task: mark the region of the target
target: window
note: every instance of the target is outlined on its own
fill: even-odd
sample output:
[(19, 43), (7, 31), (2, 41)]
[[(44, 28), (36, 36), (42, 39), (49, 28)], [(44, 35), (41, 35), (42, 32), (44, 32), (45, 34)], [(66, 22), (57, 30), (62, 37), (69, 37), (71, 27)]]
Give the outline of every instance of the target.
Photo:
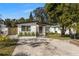
[(21, 29), (23, 31), (30, 31), (30, 26), (22, 26)]

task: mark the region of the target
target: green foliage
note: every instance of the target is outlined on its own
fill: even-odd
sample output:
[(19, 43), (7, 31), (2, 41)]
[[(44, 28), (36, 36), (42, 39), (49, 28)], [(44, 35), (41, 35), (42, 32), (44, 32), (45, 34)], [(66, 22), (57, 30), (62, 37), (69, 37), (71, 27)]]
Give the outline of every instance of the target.
[(32, 22), (33, 18), (32, 12), (30, 12), (29, 21)]
[(22, 16), (18, 21), (18, 23), (22, 23), (26, 21), (25, 20)]
[(31, 36), (31, 34), (32, 33), (28, 32), (27, 36)]
[(43, 7), (40, 7), (36, 8), (33, 12), (33, 13), (35, 16), (33, 17), (37, 18), (33, 20), (36, 21), (40, 23), (48, 23), (48, 15), (46, 11)]
[(0, 35), (0, 56), (8, 56), (12, 55), (13, 52), (17, 44), (17, 41), (19, 40), (13, 40), (8, 38), (10, 37), (6, 36)]
[(57, 33), (49, 32), (45, 34), (48, 35), (52, 35)]
[(63, 37), (60, 36), (62, 35), (55, 33), (50, 33), (46, 36), (53, 39), (65, 40), (69, 40), (71, 38), (67, 35), (66, 35)]
[(23, 36), (23, 33), (21, 32), (20, 31), (19, 36)]
[(5, 26), (6, 25), (9, 27), (16, 27), (18, 25), (15, 23), (19, 23), (30, 22), (30, 19), (26, 19), (23, 17), (19, 18), (21, 19), (11, 19), (9, 18), (5, 19), (4, 24), (5, 22)]
[(76, 28), (78, 35), (79, 33), (79, 23), (78, 21)]
[(29, 34), (26, 32), (23, 34), (26, 36)]
[(9, 41), (10, 39), (9, 40), (8, 36), (6, 36), (0, 35), (0, 41)]
[(11, 19), (7, 18), (7, 20), (6, 18), (4, 23), (9, 27), (16, 27), (16, 21), (17, 23), (16, 19)]
[(32, 36), (35, 36), (35, 34), (36, 33), (32, 32)]
[(35, 36), (35, 33), (33, 32), (23, 32), (25, 33), (20, 32), (19, 35), (20, 36)]
[[(56, 23), (60, 25), (62, 29), (61, 32), (63, 36), (65, 33), (65, 29), (69, 28), (69, 29), (73, 27), (73, 23), (76, 23), (76, 25), (79, 21), (79, 4), (74, 4), (64, 3), (60, 4), (52, 3), (51, 4), (47, 4), (45, 5), (45, 9), (46, 9), (49, 15), (50, 19), (50, 21), (49, 19), (50, 23)], [(76, 29), (77, 28), (73, 28), (78, 31), (78, 28)], [(75, 26), (75, 27), (79, 27), (77, 26), (79, 25)]]
[(0, 48), (5, 46), (8, 47), (6, 46), (16, 45), (16, 42), (19, 40), (13, 40), (11, 39), (7, 36), (0, 35)]

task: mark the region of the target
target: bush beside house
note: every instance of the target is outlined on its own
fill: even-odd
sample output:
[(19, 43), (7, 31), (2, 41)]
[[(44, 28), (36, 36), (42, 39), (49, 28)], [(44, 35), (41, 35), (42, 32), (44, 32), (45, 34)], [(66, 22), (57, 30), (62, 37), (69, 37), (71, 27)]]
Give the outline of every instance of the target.
[(0, 35), (0, 56), (6, 56), (4, 55), (8, 56), (12, 55), (13, 52), (17, 44), (17, 41), (19, 40), (12, 40), (11, 38), (10, 40), (8, 36)]
[(33, 36), (37, 35), (33, 32), (26, 32), (22, 33), (24, 32), (20, 32), (18, 36)]

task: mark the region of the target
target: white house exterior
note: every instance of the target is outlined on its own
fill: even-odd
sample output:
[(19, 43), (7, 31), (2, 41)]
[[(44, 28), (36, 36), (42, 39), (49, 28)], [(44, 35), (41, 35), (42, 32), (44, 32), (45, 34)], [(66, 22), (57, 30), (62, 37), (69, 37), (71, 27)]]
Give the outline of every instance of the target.
[[(36, 22), (32, 22), (28, 23), (21, 23), (17, 24), (18, 30), (18, 36), (22, 31), (22, 33), (27, 32), (32, 32), (30, 33), (34, 32), (36, 34), (40, 35), (41, 37), (41, 35), (45, 36), (46, 34), (47, 33), (52, 32), (53, 33), (57, 33), (61, 34), (61, 29), (57, 24), (56, 26), (47, 24), (39, 24)], [(22, 28), (23, 26), (28, 27), (29, 27), (30, 30), (28, 31), (23, 31)]]
[(17, 25), (18, 27), (18, 34), (21, 32), (25, 32), (27, 31), (22, 31), (22, 26), (30, 26), (30, 30), (26, 32), (32, 32), (36, 33), (36, 26), (37, 28), (36, 23), (22, 23)]
[[(20, 32), (21, 33), (22, 31), (22, 33), (26, 32), (35, 33), (35, 36), (38, 32), (40, 36), (41, 35), (45, 35), (45, 26), (40, 25), (42, 26), (39, 25), (39, 24), (36, 23), (38, 22), (32, 22), (28, 23), (23, 23), (17, 24), (18, 30), (18, 36)], [(23, 31), (22, 28), (23, 27), (25, 26), (25, 27), (29, 27), (29, 30), (27, 31)]]
[(7, 35), (8, 33), (8, 27), (7, 29), (6, 25), (2, 24), (0, 24), (0, 32), (3, 34)]
[(49, 32), (56, 33), (57, 33), (61, 34), (61, 30), (60, 26), (56, 25), (51, 25), (49, 29)]

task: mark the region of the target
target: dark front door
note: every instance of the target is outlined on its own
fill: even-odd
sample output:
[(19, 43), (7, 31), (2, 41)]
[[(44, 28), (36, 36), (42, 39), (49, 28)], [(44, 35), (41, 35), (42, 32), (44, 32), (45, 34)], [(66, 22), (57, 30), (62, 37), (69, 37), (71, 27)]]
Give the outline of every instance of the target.
[(39, 27), (39, 35), (42, 36), (42, 33), (43, 27)]
[(39, 32), (42, 33), (42, 27), (39, 27)]

